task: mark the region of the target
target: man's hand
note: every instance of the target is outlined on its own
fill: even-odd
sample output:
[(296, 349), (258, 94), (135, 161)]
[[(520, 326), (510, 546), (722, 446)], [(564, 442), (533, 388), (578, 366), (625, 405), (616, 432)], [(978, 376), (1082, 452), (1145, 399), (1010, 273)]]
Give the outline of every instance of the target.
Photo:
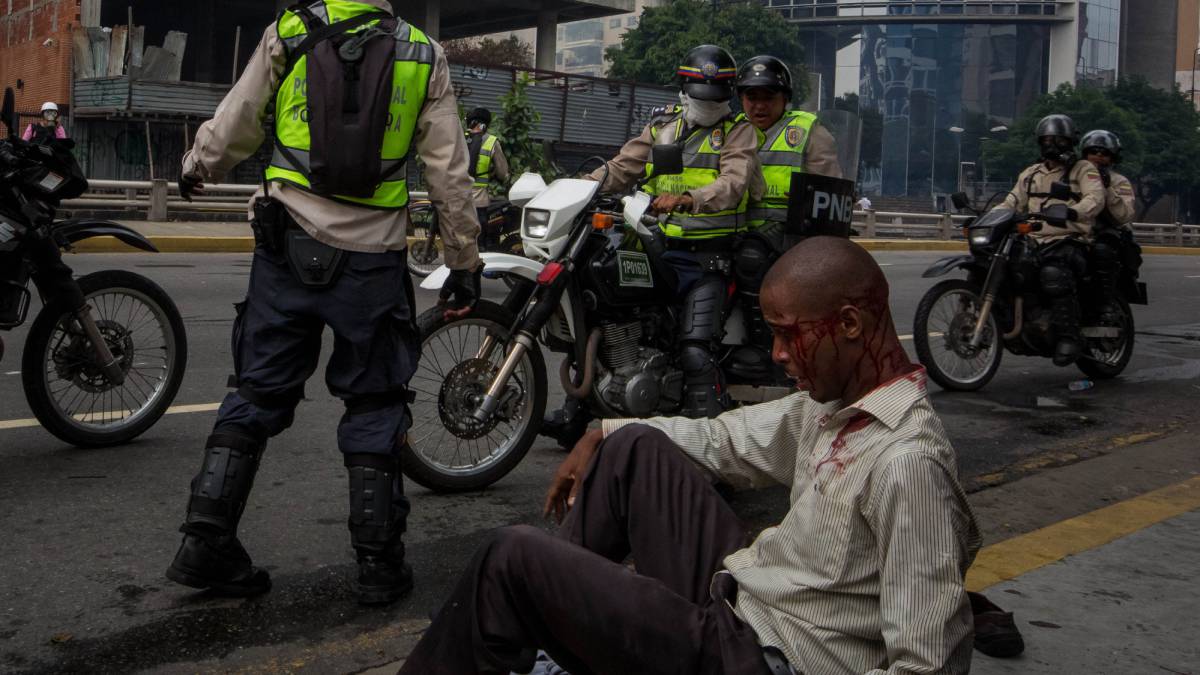
[(474, 270), (453, 270), (440, 291), (438, 305), (445, 308), (444, 317), (447, 321), (460, 319), (469, 314), (481, 296), (481, 277), (484, 265), (481, 261)]
[(664, 194), (655, 198), (651, 205), (652, 209), (658, 213), (670, 213), (676, 211), (690, 211), (694, 204), (693, 198), (689, 195)]
[(557, 470), (548, 490), (543, 512), (544, 518), (553, 514), (556, 522), (561, 523), (566, 514), (574, 504), (576, 496), (582, 482), (583, 475), (603, 438), (603, 432), (597, 429), (587, 431), (574, 447), (571, 452)]
[(178, 184), (180, 196), (186, 201), (191, 202), (193, 196), (202, 196), (204, 193), (204, 185), (201, 179), (192, 173), (187, 175), (182, 175)]

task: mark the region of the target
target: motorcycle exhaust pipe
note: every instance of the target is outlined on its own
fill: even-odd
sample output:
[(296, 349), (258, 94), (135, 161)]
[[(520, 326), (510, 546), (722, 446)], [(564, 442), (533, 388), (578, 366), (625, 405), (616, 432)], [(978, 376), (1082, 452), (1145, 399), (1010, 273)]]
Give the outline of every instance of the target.
[(594, 328), (589, 336), (586, 349), (585, 361), (582, 367), (583, 376), (580, 384), (576, 386), (570, 376), (568, 360), (564, 358), (560, 370), (560, 379), (565, 392), (569, 397), (579, 400), (583, 400), (590, 394), (594, 380), (596, 355), (601, 336), (600, 328)]
[(1023, 328), (1023, 296), (1018, 296), (1015, 301), (1014, 306), (1014, 327), (1010, 332), (1003, 335), (1004, 340), (1011, 340), (1016, 338), (1020, 335)]
[(498, 408), (501, 395), (524, 354), (533, 347), (533, 338), (524, 333), (520, 333), (516, 336), (512, 349), (509, 353), (483, 399), (472, 415), (477, 422), (485, 422), (493, 416)]
[(86, 304), (76, 312), (76, 317), (94, 348), (96, 356), (107, 379), (115, 386), (121, 386), (125, 380), (125, 373), (110, 350), (91, 313), (92, 307)]

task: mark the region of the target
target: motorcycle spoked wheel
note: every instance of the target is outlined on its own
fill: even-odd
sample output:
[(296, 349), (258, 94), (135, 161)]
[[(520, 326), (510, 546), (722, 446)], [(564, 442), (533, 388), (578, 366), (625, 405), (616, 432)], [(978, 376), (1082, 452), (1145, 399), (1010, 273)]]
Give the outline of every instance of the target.
[(412, 232), (415, 239), (408, 247), (407, 259), (409, 270), (417, 277), (424, 278), (444, 264), (443, 253), (438, 241), (439, 237), (437, 233), (437, 212), (431, 205), (416, 207), (410, 210), (410, 215)]
[(126, 376), (121, 386), (110, 382), (97, 361), (92, 344), (73, 315), (72, 308), (53, 303), (43, 308), (35, 319), (25, 342), (22, 364), (22, 382), (30, 406), (42, 426), (63, 441), (82, 447), (103, 447), (125, 443), (145, 432), (161, 418), (176, 396), (186, 370), (187, 342), (183, 321), (174, 303), (163, 289), (145, 277), (118, 269), (89, 274), (77, 279), (102, 335)]
[[(496, 303), (480, 300), (468, 316), (447, 322), (441, 309), (435, 306), (418, 317), (423, 353), (410, 385), (415, 398), (411, 407), (413, 424), (409, 430), (402, 463), (404, 473), (421, 486), (440, 492), (462, 492), (482, 489), (506, 476), (522, 459), (536, 439), (544, 417), (548, 386), (543, 356), (537, 344), (525, 354), (510, 380), (498, 413), (485, 423), (476, 422), (471, 416), (505, 357), (506, 348), (512, 341), (508, 330), (516, 317)], [(486, 361), (476, 358), (480, 345), (489, 333), (501, 342)]]
[(913, 338), (919, 361), (925, 366), (930, 377), (944, 389), (955, 391), (972, 391), (980, 389), (989, 382), (998, 370), (1004, 352), (999, 328), (994, 313), (988, 317), (980, 348), (971, 348), (970, 341), (982, 304), (980, 289), (967, 281), (954, 279), (938, 283), (924, 295), (918, 307), (914, 321)]
[(1117, 377), (1125, 369), (1132, 357), (1135, 337), (1135, 324), (1130, 306), (1123, 298), (1116, 299), (1121, 311), (1121, 337), (1114, 340), (1110, 338), (1086, 338), (1086, 351), (1076, 363), (1081, 371), (1094, 379), (1109, 379)]

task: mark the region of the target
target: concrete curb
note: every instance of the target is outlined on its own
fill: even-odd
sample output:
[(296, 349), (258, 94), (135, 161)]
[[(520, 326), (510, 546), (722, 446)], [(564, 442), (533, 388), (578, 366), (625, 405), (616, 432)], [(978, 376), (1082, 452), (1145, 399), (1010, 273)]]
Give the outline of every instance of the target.
[[(149, 240), (164, 253), (250, 253), (254, 248), (254, 239), (250, 236), (149, 236)], [(853, 239), (868, 251), (929, 251), (966, 252), (966, 242), (931, 240), (903, 240), (859, 239)], [(139, 251), (111, 237), (98, 237), (80, 242), (74, 247), (77, 253), (135, 253)], [(1200, 247), (1143, 246), (1143, 253), (1149, 255), (1173, 255), (1200, 256)]]

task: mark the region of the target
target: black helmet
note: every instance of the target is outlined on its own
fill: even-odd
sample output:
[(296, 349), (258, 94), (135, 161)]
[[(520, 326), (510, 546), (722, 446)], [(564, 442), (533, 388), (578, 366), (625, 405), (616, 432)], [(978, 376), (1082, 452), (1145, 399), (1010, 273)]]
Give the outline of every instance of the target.
[(740, 66), (735, 86), (740, 94), (749, 88), (761, 87), (781, 91), (790, 99), (792, 95), (792, 80), (790, 70), (780, 59), (767, 55), (760, 55), (749, 59)]
[(1048, 160), (1059, 162), (1065, 165), (1073, 165), (1075, 158), (1075, 146), (1078, 141), (1078, 134), (1073, 120), (1068, 116), (1061, 114), (1052, 114), (1041, 119), (1036, 128), (1036, 132), (1042, 157)]
[(479, 107), (474, 109), (467, 115), (466, 120), (468, 126), (472, 126), (475, 121), (486, 125), (490, 125), (492, 118), (490, 111), (485, 108)]
[(1114, 163), (1118, 163), (1120, 160), (1122, 147), (1119, 138), (1115, 133), (1104, 130), (1095, 130), (1084, 135), (1081, 144), (1082, 154), (1086, 157), (1091, 151), (1098, 150), (1103, 150), (1110, 154)]
[(736, 76), (736, 64), (732, 56), (725, 50), (714, 45), (702, 45), (691, 50), (680, 65), (677, 72), (681, 82), (683, 92), (689, 97), (700, 100), (721, 101), (732, 98), (733, 94), (732, 84)]

